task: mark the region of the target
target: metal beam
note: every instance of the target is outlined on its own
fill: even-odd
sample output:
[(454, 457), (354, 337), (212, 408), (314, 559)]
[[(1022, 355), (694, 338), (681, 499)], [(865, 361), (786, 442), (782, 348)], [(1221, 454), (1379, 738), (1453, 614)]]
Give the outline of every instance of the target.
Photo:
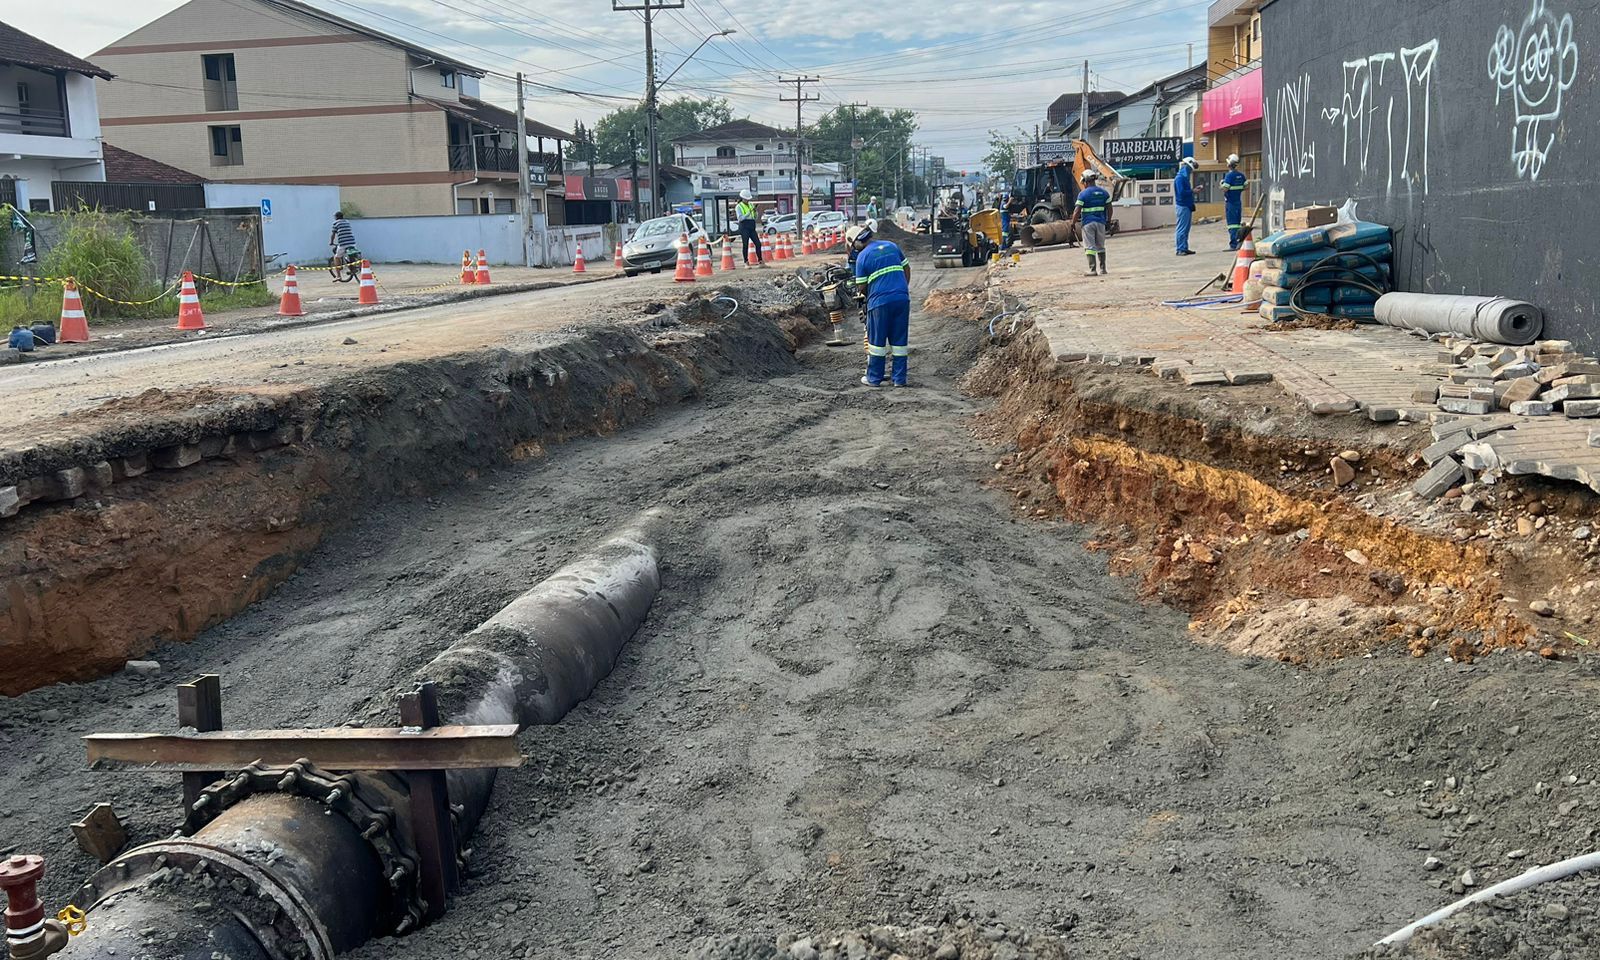
[(519, 767), (524, 762), (515, 741), (516, 724), (480, 726), (442, 726), (424, 730), (412, 728), (342, 728), (299, 730), (231, 731), (186, 735), (100, 733), (83, 736), (91, 769), (115, 772), (199, 772), (236, 769), (258, 761), (268, 765), (287, 765), (303, 758), (327, 770), (454, 770)]

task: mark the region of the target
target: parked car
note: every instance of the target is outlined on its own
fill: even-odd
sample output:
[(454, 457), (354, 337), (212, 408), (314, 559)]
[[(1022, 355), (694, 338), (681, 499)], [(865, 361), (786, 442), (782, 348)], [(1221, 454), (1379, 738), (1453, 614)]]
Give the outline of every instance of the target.
[(680, 236), (687, 236), (692, 246), (697, 248), (700, 238), (710, 239), (699, 223), (686, 214), (671, 214), (643, 222), (623, 247), (623, 268), (626, 275), (633, 276), (645, 271), (658, 273), (665, 268), (675, 268), (677, 259), (677, 242)]
[(841, 229), (847, 225), (848, 219), (844, 212), (827, 210), (808, 214), (805, 223), (806, 229), (825, 229), (834, 230)]
[(763, 228), (764, 236), (773, 237), (779, 233), (795, 233), (796, 216), (792, 213), (777, 216), (768, 221)]

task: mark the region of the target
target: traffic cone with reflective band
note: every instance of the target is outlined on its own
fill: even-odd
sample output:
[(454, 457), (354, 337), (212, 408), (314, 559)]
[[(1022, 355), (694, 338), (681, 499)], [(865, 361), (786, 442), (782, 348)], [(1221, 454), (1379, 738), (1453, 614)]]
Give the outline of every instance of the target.
[(792, 237), (787, 234), (783, 234), (780, 240), (778, 251), (778, 259), (783, 260), (788, 260), (793, 259)]
[(686, 234), (680, 234), (680, 238), (677, 244), (677, 261), (674, 282), (696, 282), (692, 256), (690, 252), (691, 244)]
[(485, 249), (480, 249), (478, 252), (475, 279), (475, 283), (487, 285), (491, 283), (490, 273), (488, 267)]
[(463, 254), (460, 283), (464, 285), (470, 285), (475, 283), (475, 276), (470, 251), (464, 250)]
[(289, 265), (285, 272), (283, 289), (280, 300), (278, 315), (283, 316), (301, 316), (305, 315), (298, 287), (296, 269), (293, 265)]
[(814, 236), (812, 232), (808, 230), (805, 234), (802, 244), (802, 255), (808, 256), (815, 253)]
[(702, 236), (699, 241), (695, 273), (697, 277), (710, 277), (714, 275), (713, 266), (709, 243), (706, 237)]
[(733, 252), (733, 247), (731, 237), (725, 235), (723, 239), (720, 269), (724, 272), (730, 272), (736, 270), (736, 263)]
[(58, 343), (71, 343), (88, 342), (90, 337), (80, 294), (73, 280), (69, 278), (65, 283), (58, 331), (56, 339)]
[(1246, 282), (1249, 278), (1251, 266), (1255, 258), (1255, 246), (1250, 236), (1246, 234), (1239, 249), (1232, 277), (1230, 291), (1236, 293), (1242, 293)]
[(358, 298), (358, 303), (364, 305), (374, 305), (379, 303), (376, 285), (371, 269), (370, 262), (364, 259), (361, 264), (359, 279), (360, 288)]
[(176, 329), (185, 330), (205, 329), (206, 325), (201, 308), (192, 273), (186, 270), (182, 276), (182, 284), (180, 290), (180, 308)]
[(582, 247), (580, 242), (577, 246), (572, 272), (575, 274), (581, 274), (586, 273), (586, 264)]
[(618, 270), (624, 269), (623, 250), (622, 243), (618, 242), (615, 247), (614, 262), (614, 267)]

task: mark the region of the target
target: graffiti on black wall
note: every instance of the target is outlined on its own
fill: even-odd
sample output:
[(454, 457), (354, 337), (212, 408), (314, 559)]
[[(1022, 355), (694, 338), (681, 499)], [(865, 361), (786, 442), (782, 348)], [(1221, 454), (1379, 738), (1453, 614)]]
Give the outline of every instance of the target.
[(1511, 157), (1519, 177), (1537, 181), (1557, 137), (1551, 128), (1560, 122), (1564, 96), (1576, 79), (1579, 48), (1573, 37), (1574, 23), (1570, 12), (1557, 19), (1542, 0), (1532, 0), (1531, 10), (1516, 29), (1501, 24), (1488, 54), (1488, 74), (1496, 82), (1496, 105), (1508, 94), (1515, 111)]

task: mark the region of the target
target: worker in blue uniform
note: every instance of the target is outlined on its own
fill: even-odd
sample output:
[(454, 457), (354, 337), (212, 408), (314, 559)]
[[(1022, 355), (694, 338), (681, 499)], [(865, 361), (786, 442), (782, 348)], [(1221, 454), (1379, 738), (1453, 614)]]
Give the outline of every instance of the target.
[(1083, 247), (1089, 261), (1088, 276), (1095, 276), (1097, 263), (1099, 275), (1106, 275), (1106, 247), (1112, 198), (1111, 193), (1098, 184), (1098, 173), (1088, 170), (1082, 176), (1083, 189), (1079, 194), (1069, 224), (1082, 222)]
[(874, 232), (870, 224), (853, 227), (845, 234), (850, 250), (855, 253), (854, 266), (855, 282), (865, 290), (867, 302), (867, 369), (860, 382), (876, 388), (884, 381), (886, 360), (892, 356), (889, 374), (894, 387), (907, 387), (908, 370), (910, 297), (909, 290), (910, 267), (902, 251), (893, 242), (873, 240)]
[(1247, 177), (1238, 170), (1240, 159), (1236, 153), (1227, 157), (1228, 171), (1222, 179), (1225, 192), (1225, 213), (1229, 232), (1230, 250), (1236, 250), (1241, 246), (1244, 227), (1243, 222), (1243, 197), (1247, 184)]
[(1174, 195), (1177, 219), (1175, 235), (1176, 255), (1181, 256), (1194, 255), (1195, 251), (1189, 249), (1189, 238), (1196, 204), (1192, 180), (1192, 173), (1199, 163), (1192, 157), (1185, 157), (1180, 164), (1180, 168), (1174, 184)]

